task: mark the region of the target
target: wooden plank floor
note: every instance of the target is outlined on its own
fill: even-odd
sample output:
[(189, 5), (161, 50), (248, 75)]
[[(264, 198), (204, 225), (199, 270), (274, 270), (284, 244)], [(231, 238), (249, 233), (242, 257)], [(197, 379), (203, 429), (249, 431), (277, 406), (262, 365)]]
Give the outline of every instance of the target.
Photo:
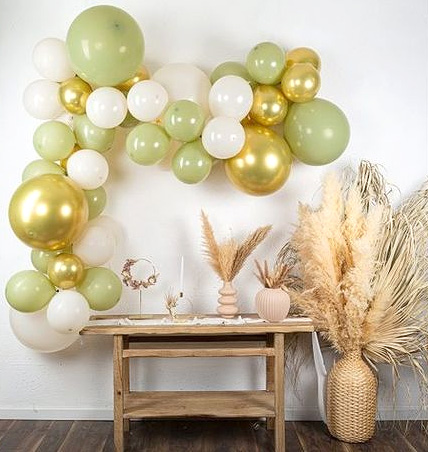
[[(225, 421), (198, 420), (192, 421), (150, 420), (152, 421), (132, 421), (126, 450), (132, 452), (142, 451), (147, 452), (270, 452), (274, 450), (271, 432), (267, 431), (264, 423), (256, 421), (229, 420)], [(48, 421), (0, 420), (0, 452), (114, 452), (113, 441), (113, 424), (109, 421)], [(364, 452), (368, 451), (381, 452), (428, 452), (428, 437), (418, 423), (408, 423), (406, 432), (404, 425), (388, 422), (384, 422), (378, 425), (376, 436), (367, 444), (355, 445), (342, 443), (329, 436), (324, 425), (320, 422), (286, 422), (287, 436), (286, 442), (287, 452)]]

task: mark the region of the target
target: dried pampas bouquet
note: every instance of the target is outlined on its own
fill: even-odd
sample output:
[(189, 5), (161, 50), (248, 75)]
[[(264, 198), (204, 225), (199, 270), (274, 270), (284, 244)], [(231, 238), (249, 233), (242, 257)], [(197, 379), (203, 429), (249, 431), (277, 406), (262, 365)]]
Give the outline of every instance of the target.
[(245, 262), (255, 249), (266, 237), (272, 228), (271, 225), (261, 227), (250, 233), (244, 241), (240, 243), (233, 238), (228, 239), (222, 242), (217, 242), (213, 229), (206, 214), (203, 210), (201, 213), (203, 241), (203, 253), (207, 259), (210, 265), (218, 276), (223, 282), (223, 286), (219, 291), (220, 297), (217, 312), (226, 318), (234, 317), (238, 312), (236, 292), (231, 283), (241, 270)]
[[(398, 365), (411, 365), (426, 390), (428, 386), (428, 257), (428, 189), (426, 185), (395, 209), (390, 202), (390, 190), (378, 168), (367, 162), (362, 162), (356, 175), (341, 181), (337, 175), (331, 174), (324, 181), (322, 202), (318, 209), (301, 204), (299, 211), (299, 222), (291, 243), (296, 250), (303, 288), (293, 293), (293, 300), (304, 313), (312, 318), (326, 340), (346, 358), (337, 363), (329, 378), (327, 404), (327, 413), (331, 434), (349, 441), (341, 428), (347, 417), (339, 410), (353, 393), (349, 387), (339, 395), (339, 385), (334, 384), (338, 369), (346, 369), (351, 361), (356, 362), (362, 356), (374, 366), (378, 363), (390, 363), (398, 376)], [(365, 398), (367, 409), (360, 419), (371, 419), (373, 429), (367, 427), (365, 433), (374, 431), (375, 401)], [(366, 374), (368, 382), (375, 388), (369, 374), (358, 364), (358, 369)], [(352, 424), (358, 427), (358, 413), (353, 413)], [(350, 435), (355, 440), (360, 441), (362, 437)]]

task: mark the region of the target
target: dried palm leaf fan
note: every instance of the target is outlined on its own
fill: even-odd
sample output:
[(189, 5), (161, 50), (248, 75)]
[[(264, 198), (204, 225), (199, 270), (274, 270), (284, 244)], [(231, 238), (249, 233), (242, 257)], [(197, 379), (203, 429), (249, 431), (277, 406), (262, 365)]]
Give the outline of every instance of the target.
[(330, 432), (340, 439), (351, 442), (367, 441), (373, 434), (375, 426), (377, 379), (365, 362), (391, 364), (396, 374), (400, 365), (411, 365), (424, 389), (428, 387), (428, 351), (428, 312), (426, 303), (428, 298), (428, 190), (427, 185), (412, 195), (395, 210), (390, 203), (388, 186), (378, 168), (367, 162), (362, 162), (356, 175), (350, 180), (341, 183), (336, 175), (330, 175), (325, 180), (321, 206), (317, 209), (301, 205), (299, 211), (299, 223), (291, 242), (298, 256), (303, 288), (293, 294), (294, 302), (304, 313), (312, 318), (325, 339), (344, 357), (333, 368), (328, 380), (327, 415)]

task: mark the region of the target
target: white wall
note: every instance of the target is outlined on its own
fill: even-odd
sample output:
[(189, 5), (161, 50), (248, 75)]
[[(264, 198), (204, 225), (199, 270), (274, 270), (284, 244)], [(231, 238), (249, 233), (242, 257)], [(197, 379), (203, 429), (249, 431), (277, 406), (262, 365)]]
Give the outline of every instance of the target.
[[(202, 207), (209, 213), (217, 230), (227, 234), (230, 228), (237, 236), (261, 224), (272, 223), (276, 231), (256, 253), (259, 258), (274, 254), (289, 235), (295, 218), (298, 201), (311, 202), (325, 171), (356, 163), (363, 157), (382, 164), (389, 180), (397, 184), (405, 195), (419, 186), (427, 174), (427, 0), (313, 0), (299, 1), (217, 0), (213, 2), (160, 0), (110, 2), (127, 10), (140, 23), (146, 38), (146, 63), (152, 72), (163, 64), (182, 61), (196, 64), (208, 71), (224, 60), (244, 60), (247, 51), (258, 41), (273, 40), (288, 48), (305, 45), (316, 48), (323, 59), (321, 96), (338, 104), (346, 112), (352, 127), (352, 142), (343, 157), (330, 166), (318, 168), (295, 165), (291, 178), (285, 187), (275, 195), (264, 198), (249, 197), (231, 188), (219, 166), (205, 184), (188, 187), (175, 180), (171, 173), (157, 168), (143, 168), (131, 163), (123, 153), (123, 135), (108, 157), (112, 169), (107, 186), (109, 201), (107, 212), (124, 227), (125, 237), (111, 268), (119, 272), (125, 257), (149, 256), (158, 264), (162, 277), (160, 285), (145, 295), (144, 312), (161, 312), (163, 292), (178, 284), (179, 259), (182, 254), (186, 257), (186, 288), (195, 312), (213, 312), (216, 306), (218, 282), (201, 257), (198, 213)], [(7, 220), (7, 208), (10, 197), (19, 183), (23, 167), (36, 156), (32, 146), (32, 134), (38, 122), (27, 115), (21, 104), (22, 92), (27, 84), (38, 77), (31, 63), (32, 47), (41, 39), (48, 36), (64, 38), (70, 22), (82, 10), (98, 2), (92, 1), (0, 0), (0, 154), (1, 164), (0, 267), (1, 288), (13, 272), (31, 267), (28, 249), (14, 237)], [(0, 417), (91, 418), (110, 417), (112, 404), (111, 343), (108, 339), (85, 338), (67, 351), (50, 356), (37, 354), (23, 347), (16, 341), (9, 328), (7, 303), (3, 299), (0, 305)], [(256, 359), (211, 359), (167, 361), (149, 360), (132, 373), (144, 387), (152, 389), (206, 389), (260, 387), (263, 383), (263, 361)], [(310, 363), (301, 375), (299, 401), (287, 390), (287, 417), (316, 417), (315, 374)], [(243, 311), (251, 311), (258, 286), (248, 265), (236, 281)], [(135, 312), (138, 306), (136, 294), (125, 290), (123, 299), (114, 312)], [(399, 415), (411, 414), (417, 392), (412, 388), (413, 397), (408, 398), (403, 389), (398, 401)], [(383, 415), (391, 416), (391, 401), (383, 398), (380, 405)], [(389, 391), (389, 372), (381, 373), (384, 391)]]

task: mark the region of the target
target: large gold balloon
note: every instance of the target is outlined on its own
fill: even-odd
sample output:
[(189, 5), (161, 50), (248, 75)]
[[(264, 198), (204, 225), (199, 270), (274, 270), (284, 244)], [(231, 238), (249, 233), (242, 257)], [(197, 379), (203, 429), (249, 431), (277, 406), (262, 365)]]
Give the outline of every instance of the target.
[(282, 122), (287, 114), (288, 106), (288, 102), (283, 93), (276, 87), (269, 85), (258, 85), (253, 92), (253, 103), (249, 115), (251, 119), (264, 126), (270, 126), (278, 124)]
[(231, 182), (239, 189), (249, 194), (259, 196), (271, 194), (281, 188), (287, 180), (291, 169), (292, 159), (291, 153), (288, 145), (285, 140), (273, 131), (263, 126), (255, 125), (245, 127), (246, 140), (243, 148), (238, 155), (226, 161), (225, 165), (226, 173)]
[(281, 84), (282, 90), (286, 98), (291, 101), (298, 103), (307, 102), (313, 99), (316, 95), (320, 87), (320, 77), (318, 72), (312, 64), (308, 63), (297, 63), (284, 72)]
[(47, 274), (51, 282), (56, 286), (62, 289), (70, 289), (79, 284), (83, 277), (84, 273), (84, 267), (80, 258), (74, 254), (62, 253), (51, 258), (48, 263)]
[(18, 187), (11, 200), (9, 207), (9, 218), (13, 231), (24, 243), (33, 248), (45, 250), (57, 250), (65, 248), (71, 244), (81, 232), (88, 219), (88, 205), (83, 190), (74, 182), (65, 176), (56, 174), (45, 174), (26, 181)]
[(81, 115), (86, 112), (86, 101), (92, 90), (91, 86), (86, 82), (76, 76), (61, 83), (59, 89), (59, 98), (61, 103), (68, 112), (72, 114)]
[(148, 70), (145, 66), (142, 66), (133, 77), (123, 82), (116, 86), (116, 88), (123, 92), (127, 93), (132, 87), (133, 86), (137, 83), (144, 80), (148, 80), (150, 77)]
[(319, 56), (316, 51), (310, 48), (304, 47), (300, 47), (291, 50), (286, 53), (286, 70), (295, 64), (300, 63), (309, 63), (313, 65), (319, 72), (321, 68), (321, 60)]

